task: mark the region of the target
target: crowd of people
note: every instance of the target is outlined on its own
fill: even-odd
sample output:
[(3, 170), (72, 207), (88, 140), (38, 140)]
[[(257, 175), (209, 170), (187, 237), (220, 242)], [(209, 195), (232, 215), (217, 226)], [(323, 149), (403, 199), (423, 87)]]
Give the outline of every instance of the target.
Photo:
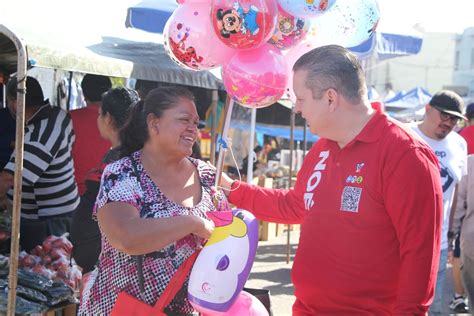
[[(123, 87), (113, 87), (109, 77), (85, 75), (81, 85), (88, 107), (68, 113), (45, 100), (40, 84), (30, 76), (26, 81), (24, 161), (21, 217), (21, 247), (29, 251), (48, 236), (69, 233), (74, 246), (73, 256), (85, 273), (79, 315), (110, 315), (124, 291), (151, 306), (160, 300), (176, 272), (202, 248), (215, 227), (205, 213), (219, 211), (213, 201), (225, 194), (233, 205), (251, 211), (259, 220), (302, 225), (299, 244), (292, 272), (296, 300), (293, 306), (293, 315), (410, 315), (441, 314), (443, 309), (441, 298), (448, 259), (453, 262), (455, 289), (450, 306), (455, 311), (468, 311), (466, 297), (474, 299), (474, 159), (471, 155), (474, 126), (468, 126), (459, 134), (454, 131), (459, 122), (474, 119), (474, 104), (463, 110), (463, 100), (454, 92), (444, 90), (436, 93), (427, 105), (424, 120), (417, 124), (405, 125), (374, 109), (368, 101), (365, 78), (359, 60), (344, 47), (332, 45), (314, 49), (301, 57), (293, 67), (296, 109), (307, 121), (310, 132), (320, 137), (305, 158), (292, 189), (270, 189), (248, 184), (223, 174), (219, 189), (214, 188), (215, 168), (192, 154), (199, 132), (199, 118), (193, 94), (181, 86), (143, 87), (139, 92)], [(11, 200), (15, 159), (12, 144), (13, 138), (1, 137), (0, 196)], [(163, 312), (169, 315), (196, 315), (186, 296), (187, 281), (183, 281)], [(0, 112), (1, 128), (12, 130), (12, 113), (16, 112), (17, 79), (12, 76), (7, 87), (8, 111)], [(266, 143), (255, 156), (254, 167), (266, 162), (273, 145)]]

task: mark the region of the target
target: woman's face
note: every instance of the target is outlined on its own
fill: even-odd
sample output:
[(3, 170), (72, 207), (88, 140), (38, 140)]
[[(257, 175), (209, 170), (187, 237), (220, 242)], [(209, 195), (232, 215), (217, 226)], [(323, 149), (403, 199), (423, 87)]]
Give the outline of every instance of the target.
[(100, 134), (101, 137), (105, 139), (109, 139), (108, 135), (111, 127), (110, 126), (110, 114), (108, 113), (103, 114), (101, 106), (98, 111), (97, 124)]
[(192, 147), (198, 136), (198, 127), (199, 117), (194, 102), (184, 97), (179, 99), (175, 107), (166, 110), (160, 118), (157, 118), (151, 122), (151, 127), (158, 139), (161, 146), (171, 153), (175, 152), (180, 155), (188, 156), (192, 154)]

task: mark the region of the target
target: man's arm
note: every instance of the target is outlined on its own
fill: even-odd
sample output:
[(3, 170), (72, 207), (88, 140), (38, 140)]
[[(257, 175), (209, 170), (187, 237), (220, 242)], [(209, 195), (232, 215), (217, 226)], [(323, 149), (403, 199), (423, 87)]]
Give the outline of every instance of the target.
[(434, 294), (434, 289), (438, 267), (440, 251), (440, 237), (442, 218), (442, 190), (438, 165), (435, 155), (427, 148), (413, 148), (407, 151), (388, 168), (383, 172), (384, 186), (384, 201), (398, 238), (399, 244), (400, 263), (398, 292), (393, 315), (425, 315)]
[(466, 213), (467, 201), (468, 181), (468, 177), (467, 175), (462, 178), (457, 189), (457, 203), (456, 208), (451, 210), (452, 214), (453, 213), (451, 230), (455, 235), (459, 233), (461, 229), (462, 220)]

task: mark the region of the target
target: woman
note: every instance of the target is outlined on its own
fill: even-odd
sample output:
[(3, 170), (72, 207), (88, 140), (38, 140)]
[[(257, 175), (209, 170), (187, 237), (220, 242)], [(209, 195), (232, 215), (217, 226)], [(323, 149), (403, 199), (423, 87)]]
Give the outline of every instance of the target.
[(73, 256), (77, 263), (83, 270), (83, 275), (93, 270), (99, 256), (101, 249), (101, 237), (97, 221), (92, 219), (92, 212), (95, 200), (99, 191), (101, 175), (106, 165), (119, 159), (119, 147), (120, 143), (119, 134), (120, 129), (124, 126), (129, 114), (131, 106), (139, 101), (137, 93), (133, 90), (122, 87), (109, 90), (102, 97), (102, 102), (97, 119), (97, 124), (101, 137), (107, 140), (111, 143), (112, 147), (105, 155), (100, 166), (90, 171), (86, 176), (85, 184), (86, 186), (86, 191), (81, 197), (81, 201), (74, 215), (71, 230), (71, 240), (74, 246), (73, 251)]
[[(98, 220), (103, 238), (102, 249), (98, 266), (85, 286), (78, 315), (109, 315), (114, 305), (118, 294), (123, 291), (152, 305), (156, 302), (181, 264), (197, 250), (209, 238), (215, 226), (206, 218), (206, 212), (215, 210), (212, 200), (210, 187), (214, 184), (215, 171), (207, 164), (189, 157), (198, 133), (197, 125), (199, 119), (192, 94), (184, 88), (167, 87), (152, 90), (145, 99), (136, 105), (129, 121), (120, 133), (122, 159), (107, 166), (103, 173), (100, 191), (96, 203), (94, 213)], [(194, 310), (187, 299), (187, 280), (165, 310), (168, 315), (190, 315)], [(144, 294), (140, 290), (136, 260), (133, 256), (143, 256)]]

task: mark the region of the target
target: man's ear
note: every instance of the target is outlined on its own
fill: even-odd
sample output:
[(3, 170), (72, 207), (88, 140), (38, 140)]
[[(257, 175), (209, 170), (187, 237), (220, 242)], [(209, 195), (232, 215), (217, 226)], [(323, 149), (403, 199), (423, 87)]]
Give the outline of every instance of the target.
[(326, 96), (328, 101), (329, 111), (333, 112), (336, 108), (338, 103), (337, 101), (339, 96), (336, 90), (332, 88), (330, 88), (326, 90)]

